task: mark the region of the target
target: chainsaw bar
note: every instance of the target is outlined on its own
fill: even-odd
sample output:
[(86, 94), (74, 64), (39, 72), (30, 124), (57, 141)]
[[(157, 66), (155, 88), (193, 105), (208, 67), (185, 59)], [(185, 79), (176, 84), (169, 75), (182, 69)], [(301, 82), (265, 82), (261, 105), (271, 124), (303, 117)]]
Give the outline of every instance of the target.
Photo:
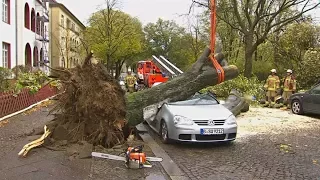
[[(91, 154), (93, 157), (97, 157), (102, 158), (109, 159), (113, 160), (126, 161), (126, 158), (124, 157), (119, 156), (115, 155), (108, 154), (95, 152), (91, 152), (93, 153)], [(161, 158), (155, 157), (146, 157), (147, 162), (148, 161), (155, 162), (160, 162), (164, 159)]]
[(113, 160), (126, 161), (126, 158), (124, 157), (113, 155), (102, 153), (94, 152), (93, 151), (91, 155), (94, 157), (97, 157), (102, 158), (109, 159)]

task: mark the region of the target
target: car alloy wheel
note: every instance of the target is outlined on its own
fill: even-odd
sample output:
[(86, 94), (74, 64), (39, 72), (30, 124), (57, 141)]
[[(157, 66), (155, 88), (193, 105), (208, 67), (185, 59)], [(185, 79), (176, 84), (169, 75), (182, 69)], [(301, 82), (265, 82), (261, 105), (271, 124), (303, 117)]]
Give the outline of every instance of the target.
[(291, 105), (292, 112), (295, 114), (302, 114), (302, 108), (300, 102), (298, 100), (294, 100)]
[(161, 139), (163, 143), (168, 143), (169, 140), (168, 135), (168, 129), (166, 123), (163, 121), (161, 124)]

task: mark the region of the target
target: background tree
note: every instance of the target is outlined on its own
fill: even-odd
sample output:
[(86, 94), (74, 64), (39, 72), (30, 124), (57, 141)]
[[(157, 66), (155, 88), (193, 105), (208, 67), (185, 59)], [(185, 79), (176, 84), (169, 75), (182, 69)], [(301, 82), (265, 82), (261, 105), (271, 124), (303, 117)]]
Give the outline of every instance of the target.
[(198, 14), (188, 19), (188, 29), (186, 38), (187, 38), (191, 46), (191, 48), (193, 55), (193, 59), (197, 59), (201, 53), (202, 49), (204, 49), (207, 44), (209, 44), (209, 32), (206, 25), (206, 21), (203, 20), (203, 14)]
[(311, 48), (315, 48), (317, 45), (320, 32), (320, 28), (316, 26), (309, 22), (305, 22), (301, 23), (294, 23), (287, 28), (279, 37), (279, 41), (271, 41), (279, 54), (281, 60), (276, 60), (274, 63), (283, 66), (289, 66), (286, 68), (297, 68), (297, 66), (303, 59), (306, 51)]
[(117, 0), (106, 0), (106, 8), (92, 14), (89, 20), (89, 26), (86, 32), (86, 40), (91, 47), (94, 52), (96, 57), (102, 61), (110, 72), (116, 69), (116, 77), (118, 77), (122, 66), (128, 58), (132, 58), (142, 52), (143, 44), (143, 36), (142, 25), (140, 21), (121, 11), (116, 9)]
[(313, 85), (319, 76), (316, 68), (320, 68), (319, 47), (320, 27), (313, 24), (309, 21), (304, 22), (294, 23), (287, 27), (285, 31), (280, 35), (278, 41), (272, 42), (274, 45), (274, 49), (278, 54), (279, 59), (275, 59), (274, 63), (276, 67), (282, 71), (284, 71), (289, 68), (294, 70), (299, 82), (299, 86), (302, 88), (308, 88)]
[[(281, 31), (284, 27), (302, 17), (303, 14), (319, 6), (320, 3), (315, 3), (309, 0), (282, 0), (278, 1), (270, 0), (247, 0), (243, 1), (233, 0), (227, 0), (225, 1), (218, 1), (218, 18), (228, 24), (232, 28), (238, 31), (243, 35), (245, 55), (245, 66), (244, 75), (247, 77), (252, 77), (253, 57), (259, 45), (263, 43), (267, 39), (269, 34)], [(208, 4), (211, 0), (192, 0), (193, 4), (197, 4), (201, 6), (209, 7)]]
[(160, 56), (161, 55), (165, 57), (182, 70), (186, 70), (197, 58), (206, 44), (199, 32), (199, 25), (192, 25), (188, 31), (184, 28), (178, 25), (173, 21), (167, 21), (160, 19), (155, 23), (150, 23), (145, 26), (144, 30), (149, 49), (149, 58), (152, 55)]
[(320, 64), (320, 48), (312, 48), (308, 50), (307, 50), (302, 61), (301, 60), (300, 65), (298, 69), (297, 68), (297, 72), (299, 72), (298, 77), (297, 75), (300, 88), (308, 89), (320, 80), (320, 70), (319, 72)]
[(151, 54), (153, 54), (157, 56), (161, 55), (165, 56), (169, 56), (169, 53), (172, 47), (172, 43), (176, 38), (185, 33), (185, 29), (176, 24), (174, 21), (166, 21), (159, 18), (157, 22), (155, 23), (148, 23), (144, 28), (144, 30), (147, 42), (149, 45), (150, 50)]

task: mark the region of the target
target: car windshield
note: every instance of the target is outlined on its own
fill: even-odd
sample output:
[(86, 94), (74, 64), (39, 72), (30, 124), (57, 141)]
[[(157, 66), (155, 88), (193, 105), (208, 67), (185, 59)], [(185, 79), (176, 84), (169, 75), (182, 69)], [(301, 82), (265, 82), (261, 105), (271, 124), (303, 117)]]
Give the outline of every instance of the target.
[(197, 94), (188, 99), (189, 100), (174, 102), (168, 104), (172, 105), (215, 105), (220, 103), (212, 96), (208, 94)]

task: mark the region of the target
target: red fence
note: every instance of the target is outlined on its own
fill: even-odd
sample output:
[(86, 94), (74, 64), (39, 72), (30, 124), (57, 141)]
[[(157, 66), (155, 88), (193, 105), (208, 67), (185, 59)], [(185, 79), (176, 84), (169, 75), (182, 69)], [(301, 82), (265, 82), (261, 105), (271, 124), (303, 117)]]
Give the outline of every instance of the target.
[(0, 118), (10, 114), (26, 108), (33, 104), (34, 104), (50, 97), (56, 94), (57, 92), (56, 88), (51, 87), (48, 85), (43, 87), (37, 92), (38, 93), (32, 94), (30, 93), (28, 89), (24, 89), (15, 97), (13, 92), (1, 93), (0, 94)]

